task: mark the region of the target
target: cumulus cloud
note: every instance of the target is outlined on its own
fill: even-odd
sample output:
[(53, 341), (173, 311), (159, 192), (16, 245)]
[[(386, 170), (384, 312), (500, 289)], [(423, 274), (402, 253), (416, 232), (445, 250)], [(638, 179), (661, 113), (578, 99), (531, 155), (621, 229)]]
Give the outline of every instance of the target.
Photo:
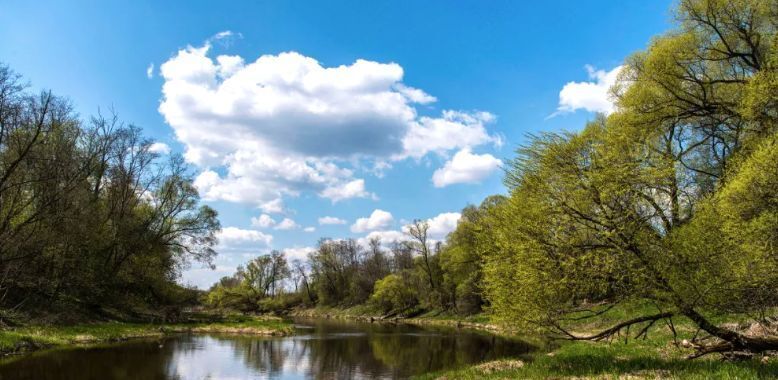
[(295, 221), (289, 218), (285, 218), (280, 222), (274, 228), (278, 230), (289, 230), (296, 229), (300, 227)]
[[(360, 59), (346, 65), (326, 67), (315, 59), (295, 52), (261, 56), (252, 62), (235, 55), (210, 56), (211, 42), (233, 36), (232, 32), (223, 32), (211, 38), (201, 47), (190, 46), (180, 50), (160, 66), (163, 98), (158, 109), (184, 146), (184, 158), (203, 169), (195, 183), (205, 200), (222, 200), (262, 206), (264, 212), (278, 212), (283, 198), (310, 192), (335, 202), (357, 197), (377, 199), (354, 170), (363, 167), (360, 162), (372, 163), (379, 173), (393, 160), (418, 159), (429, 153), (444, 155), (453, 150), (490, 143), (500, 145), (501, 139), (488, 133), (486, 125), (495, 119), (489, 112), (444, 111), (439, 117), (417, 115), (416, 106), (437, 101), (432, 95), (403, 83), (404, 69), (398, 64), (377, 62)], [(272, 211), (266, 205), (279, 206)]]
[(254, 230), (242, 229), (235, 227), (225, 227), (219, 232), (217, 236), (219, 240), (219, 246), (223, 247), (232, 248), (247, 246), (264, 248), (269, 246), (272, 242), (273, 239), (272, 235), (266, 234), (260, 231)]
[(233, 227), (224, 227), (217, 235), (219, 242), (215, 249), (218, 253), (214, 262), (217, 267), (213, 270), (209, 268), (193, 268), (182, 273), (182, 283), (195, 285), (201, 289), (205, 289), (223, 277), (234, 273), (238, 265), (245, 263), (249, 258), (268, 253), (274, 236), (256, 230)]
[[(455, 212), (446, 212), (425, 220), (428, 224), (429, 228), (427, 232), (429, 241), (432, 244), (444, 240), (448, 234), (455, 230), (458, 222), (462, 214)], [(361, 246), (367, 246), (370, 240), (374, 238), (379, 238), (383, 246), (388, 246), (393, 243), (398, 242), (402, 242), (412, 240), (408, 233), (411, 225), (407, 224), (402, 227), (400, 231), (396, 230), (387, 230), (381, 229), (370, 232), (366, 235), (356, 240)]]
[(340, 218), (329, 216), (326, 216), (318, 218), (318, 223), (321, 225), (340, 225), (345, 224), (348, 222), (345, 220)]
[(502, 146), (502, 139), (498, 136), (492, 136), (488, 134), (485, 125), (495, 120), (495, 116), (487, 112), (468, 113), (453, 111), (444, 111), (442, 117), (438, 118), (422, 117), (416, 122), (411, 124), (408, 133), (403, 139), (404, 151), (394, 158), (403, 158), (408, 157), (419, 158), (431, 152), (441, 154), (454, 149), (460, 149), (493, 142), (496, 146)]
[(488, 176), (500, 166), (502, 162), (490, 154), (484, 154), (480, 155), (471, 153), (470, 149), (466, 148), (457, 152), (443, 167), (438, 169), (433, 173), (432, 180), (435, 187), (444, 187), (452, 184), (461, 183), (475, 183), (479, 182)]
[(156, 143), (152, 143), (149, 147), (149, 151), (154, 153), (163, 154), (168, 154), (171, 152), (171, 148), (167, 144), (160, 142), (154, 142)]
[(387, 227), (393, 222), (393, 218), (392, 214), (386, 211), (378, 209), (375, 209), (369, 217), (357, 219), (351, 227), (351, 231), (358, 233), (381, 229)]
[(609, 114), (613, 112), (615, 107), (611, 96), (609, 92), (610, 88), (614, 85), (623, 66), (618, 66), (609, 71), (597, 70), (592, 65), (585, 65), (590, 81), (586, 82), (569, 82), (565, 84), (559, 94), (559, 105), (556, 112), (550, 116), (572, 112), (581, 109), (591, 112), (598, 112)]
[(287, 248), (282, 250), (282, 252), (286, 257), (288, 261), (299, 260), (303, 261), (307, 259), (307, 254), (317, 249), (313, 247), (293, 247), (291, 248)]
[(151, 63), (147, 66), (146, 71), (146, 75), (148, 79), (152, 79), (154, 74), (154, 70), (155, 66), (154, 63)]
[(308, 233), (315, 232), (316, 230), (316, 228), (312, 226), (311, 226), (303, 228), (303, 231)]
[(283, 202), (279, 197), (270, 201), (264, 203), (259, 206), (264, 212), (277, 214), (278, 213), (282, 213), (284, 210)]
[(387, 247), (393, 243), (402, 242), (409, 240), (409, 236), (405, 233), (400, 231), (394, 230), (380, 230), (376, 231), (372, 231), (363, 237), (357, 239), (357, 243), (365, 248), (369, 245), (369, 241), (376, 238), (380, 240), (382, 246)]
[(268, 228), (273, 226), (277, 223), (276, 222), (270, 215), (265, 214), (261, 214), (259, 217), (255, 217), (251, 218), (251, 225), (254, 227), (264, 228)]
[(448, 212), (446, 213), (442, 213), (434, 217), (427, 220), (429, 226), (428, 235), (431, 239), (438, 240), (442, 240), (451, 232), (455, 230), (459, 220), (461, 218), (461, 214), (456, 212)]
[(363, 179), (357, 179), (344, 183), (330, 185), (320, 192), (320, 196), (330, 199), (334, 204), (345, 199), (358, 198), (365, 198), (369, 197), (374, 199), (378, 199), (376, 195), (365, 190), (365, 184)]

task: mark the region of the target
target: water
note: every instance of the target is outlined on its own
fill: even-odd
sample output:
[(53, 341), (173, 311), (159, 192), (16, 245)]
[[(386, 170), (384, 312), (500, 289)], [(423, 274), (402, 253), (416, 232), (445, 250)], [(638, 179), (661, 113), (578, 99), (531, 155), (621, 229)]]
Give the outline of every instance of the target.
[(508, 356), (520, 356), (529, 352), (533, 347), (521, 342), (466, 330), (427, 328), (404, 325), (377, 324), (323, 320), (297, 320), (297, 335), (285, 337), (262, 337), (215, 334), (201, 335), (197, 334), (177, 335), (154, 340), (133, 341), (114, 345), (47, 351), (12, 360), (0, 365), (0, 380), (21, 379), (174, 379), (178, 380), (225, 379), (342, 379), (357, 378), (401, 379), (415, 375)]

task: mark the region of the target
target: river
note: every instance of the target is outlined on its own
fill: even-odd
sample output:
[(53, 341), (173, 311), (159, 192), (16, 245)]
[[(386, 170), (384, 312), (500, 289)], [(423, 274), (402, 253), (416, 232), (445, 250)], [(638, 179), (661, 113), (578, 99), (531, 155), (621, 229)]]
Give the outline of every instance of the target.
[(267, 337), (212, 334), (185, 334), (169, 336), (154, 340), (140, 340), (100, 346), (49, 350), (10, 360), (0, 366), (0, 380), (23, 379), (47, 380), (52, 379), (163, 379), (167, 380), (240, 379), (402, 379), (418, 374), (452, 368), (503, 357), (521, 357), (529, 353), (533, 347), (523, 342), (463, 329), (423, 327), (399, 324), (384, 324), (347, 321), (295, 319), (296, 334), (284, 337)]

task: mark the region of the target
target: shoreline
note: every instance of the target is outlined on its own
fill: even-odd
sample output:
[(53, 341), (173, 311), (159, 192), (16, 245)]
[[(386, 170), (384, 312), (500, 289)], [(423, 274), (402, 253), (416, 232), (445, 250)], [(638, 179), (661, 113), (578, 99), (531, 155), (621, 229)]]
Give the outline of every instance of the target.
[(68, 326), (64, 325), (29, 326), (0, 329), (0, 360), (19, 355), (23, 355), (47, 349), (89, 346), (104, 343), (115, 343), (138, 339), (161, 337), (174, 334), (189, 333), (201, 334), (215, 333), (266, 336), (285, 336), (291, 334), (294, 328), (292, 324), (280, 318), (264, 316), (231, 321), (186, 323), (172, 323), (166, 324), (109, 322)]
[(338, 308), (310, 308), (294, 310), (287, 315), (293, 317), (335, 319), (374, 323), (397, 324), (405, 324), (419, 326), (441, 327), (461, 329), (468, 329), (505, 337), (531, 341), (535, 341), (537, 337), (531, 334), (521, 335), (518, 330), (500, 324), (488, 322), (488, 315), (482, 313), (465, 317), (449, 314), (443, 314), (435, 311), (412, 317), (401, 317), (395, 316), (386, 318), (359, 307), (342, 309)]

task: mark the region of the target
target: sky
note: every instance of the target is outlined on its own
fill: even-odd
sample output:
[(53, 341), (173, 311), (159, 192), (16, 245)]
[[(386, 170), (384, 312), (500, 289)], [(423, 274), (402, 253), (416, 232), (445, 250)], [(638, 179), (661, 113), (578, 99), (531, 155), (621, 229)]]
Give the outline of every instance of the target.
[(606, 90), (614, 82), (625, 58), (646, 47), (651, 37), (672, 27), (671, 1), (378, 1), (130, 1), (37, 1), (3, 0), (0, 4), (0, 60), (25, 77), (34, 90), (49, 89), (70, 99), (81, 117), (114, 111), (125, 123), (137, 125), (156, 142), (153, 149), (164, 155), (180, 153), (193, 168), (202, 201), (218, 210), (222, 228), (214, 271), (195, 262), (182, 275), (181, 282), (205, 288), (249, 259), (273, 249), (284, 251), (290, 259), (301, 258), (322, 238), (381, 238), (384, 243), (403, 238), (403, 227), (416, 218), (429, 221), (431, 238), (441, 240), (455, 227), (462, 207), (479, 204), (486, 196), (505, 192), (502, 167), (531, 133), (580, 129), (597, 114), (614, 109)]

